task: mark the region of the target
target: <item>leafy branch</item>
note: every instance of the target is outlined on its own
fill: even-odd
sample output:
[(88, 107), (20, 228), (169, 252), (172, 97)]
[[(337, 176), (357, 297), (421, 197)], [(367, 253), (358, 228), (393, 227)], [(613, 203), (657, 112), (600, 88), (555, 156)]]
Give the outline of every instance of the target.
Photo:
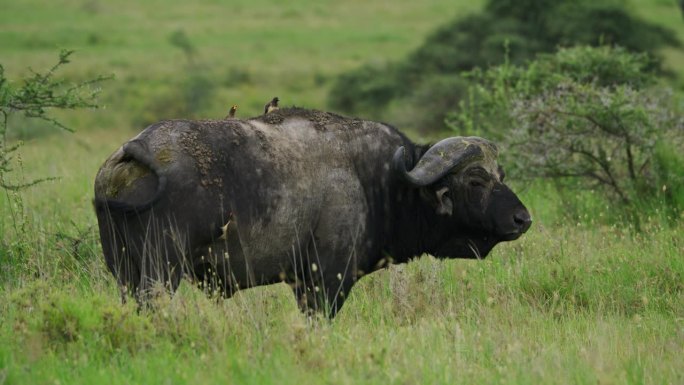
[(42, 178), (20, 183), (12, 183), (7, 181), (9, 173), (13, 170), (14, 154), (22, 146), (21, 142), (9, 146), (7, 137), (9, 116), (13, 114), (20, 114), (27, 118), (33, 118), (43, 120), (56, 127), (72, 132), (74, 131), (48, 114), (51, 109), (65, 109), (98, 108), (96, 100), (100, 90), (97, 86), (100, 82), (113, 78), (109, 76), (98, 76), (94, 78), (76, 83), (70, 83), (64, 79), (59, 79), (54, 76), (62, 67), (70, 62), (70, 58), (74, 51), (70, 50), (62, 50), (59, 54), (58, 61), (48, 71), (41, 73), (30, 69), (32, 75), (24, 80), (20, 87), (14, 87), (5, 75), (4, 67), (0, 63), (0, 188), (7, 190), (20, 190), (54, 178)]

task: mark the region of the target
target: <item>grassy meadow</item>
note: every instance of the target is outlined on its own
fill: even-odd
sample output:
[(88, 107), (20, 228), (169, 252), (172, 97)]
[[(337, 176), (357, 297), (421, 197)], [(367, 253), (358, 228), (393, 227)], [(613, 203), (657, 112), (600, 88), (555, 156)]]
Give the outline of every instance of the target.
[[(73, 81), (111, 73), (115, 78), (102, 84), (102, 110), (58, 111), (53, 115), (77, 131), (73, 134), (13, 116), (8, 135), (25, 142), (13, 179), (19, 181), (42, 177), (58, 177), (19, 193), (0, 191), (0, 384), (179, 384), (192, 383), (309, 384), (313, 383), (442, 384), (684, 384), (684, 223), (651, 210), (638, 226), (615, 218), (610, 206), (592, 191), (577, 192), (586, 205), (568, 216), (565, 198), (543, 183), (510, 182), (536, 218), (531, 230), (518, 241), (499, 245), (485, 261), (437, 260), (429, 256), (363, 277), (335, 320), (307, 319), (298, 310), (290, 289), (282, 284), (242, 291), (230, 300), (213, 300), (185, 281), (174, 298), (159, 298), (156, 311), (136, 312), (134, 304), (121, 305), (115, 283), (102, 258), (91, 201), (95, 173), (106, 157), (127, 139), (155, 120), (175, 117), (222, 118), (231, 104), (239, 104), (238, 117), (258, 115), (266, 101), (277, 95), (284, 104), (326, 109), (326, 96), (334, 76), (364, 63), (399, 59), (421, 43), (427, 33), (458, 15), (477, 11), (483, 2), (435, 0), (416, 2), (359, 1), (325, 2), (260, 0), (223, 2), (61, 0), (57, 1), (5, 0), (0, 8), (0, 59), (10, 80), (51, 67), (61, 47), (78, 50), (62, 73)], [(673, 0), (631, 0), (631, 9), (642, 17), (675, 29), (684, 42), (684, 21)], [(678, 76), (671, 84), (681, 89), (684, 80), (684, 49), (663, 51), (667, 67)], [(409, 127), (412, 138), (423, 140)]]

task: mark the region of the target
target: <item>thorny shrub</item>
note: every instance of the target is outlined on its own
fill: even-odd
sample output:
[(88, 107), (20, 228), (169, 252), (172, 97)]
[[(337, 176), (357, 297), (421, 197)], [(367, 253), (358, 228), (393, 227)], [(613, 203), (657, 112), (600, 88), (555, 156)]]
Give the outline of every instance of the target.
[(657, 201), (668, 203), (676, 218), (684, 208), (676, 198), (684, 194), (684, 172), (681, 155), (671, 149), (683, 148), (684, 140), (684, 119), (676, 106), (676, 99), (669, 89), (656, 86), (656, 76), (648, 70), (649, 60), (647, 55), (630, 53), (620, 48), (602, 47), (577, 47), (561, 50), (554, 55), (541, 55), (524, 67), (506, 64), (470, 74), (476, 84), (470, 89), (468, 100), (461, 103), (461, 111), (450, 116), (450, 126), (462, 134), (479, 134), (494, 139), (503, 147), (504, 162), (512, 173), (524, 178), (552, 178), (561, 188), (574, 187), (602, 191), (606, 198), (633, 212)]

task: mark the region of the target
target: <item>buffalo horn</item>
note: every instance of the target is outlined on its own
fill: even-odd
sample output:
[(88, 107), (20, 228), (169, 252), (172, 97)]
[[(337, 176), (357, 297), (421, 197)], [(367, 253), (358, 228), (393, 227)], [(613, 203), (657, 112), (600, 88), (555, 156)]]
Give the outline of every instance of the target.
[(471, 163), (472, 161), (484, 158), (483, 145), (496, 156), (496, 148), (493, 143), (478, 137), (453, 137), (442, 140), (430, 147), (420, 159), (410, 172), (406, 170), (405, 151), (403, 146), (398, 148), (393, 157), (393, 164), (395, 169), (405, 180), (414, 185), (419, 187), (426, 186), (433, 183), (445, 175), (458, 166), (464, 166)]

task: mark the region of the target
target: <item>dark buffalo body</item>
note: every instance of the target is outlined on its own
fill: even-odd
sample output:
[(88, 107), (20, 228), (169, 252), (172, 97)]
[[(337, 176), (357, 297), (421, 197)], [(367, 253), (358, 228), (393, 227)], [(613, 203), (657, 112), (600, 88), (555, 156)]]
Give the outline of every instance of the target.
[(284, 281), (291, 285), (302, 309), (326, 309), (332, 316), (341, 306), (352, 285), (361, 276), (392, 263), (400, 263), (425, 253), (446, 258), (484, 258), (498, 242), (516, 239), (530, 227), (531, 219), (524, 206), (502, 181), (504, 174), (496, 162), (497, 148), (482, 138), (449, 138), (431, 146), (416, 145), (389, 125), (317, 111), (292, 108), (247, 120), (197, 121), (175, 120), (153, 124), (116, 151), (101, 168), (95, 181), (95, 202), (105, 260), (123, 289), (144, 302), (154, 282), (160, 282), (173, 292), (183, 274), (228, 297), (238, 289)]

